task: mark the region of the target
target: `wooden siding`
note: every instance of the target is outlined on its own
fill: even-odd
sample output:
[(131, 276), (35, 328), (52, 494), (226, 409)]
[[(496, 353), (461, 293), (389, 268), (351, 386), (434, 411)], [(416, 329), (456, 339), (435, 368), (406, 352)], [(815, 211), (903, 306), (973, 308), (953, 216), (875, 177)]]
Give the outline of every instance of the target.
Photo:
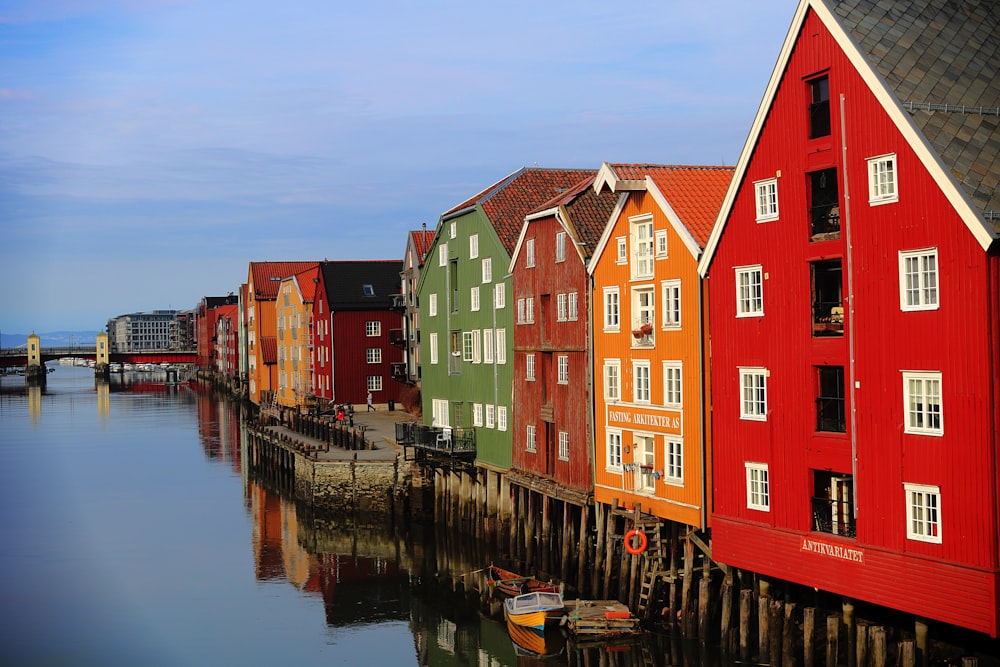
[[(525, 238), (534, 240), (535, 266), (525, 266), (525, 251), (519, 254), (512, 273), (512, 300), (515, 310), (519, 299), (533, 297), (535, 304), (535, 323), (517, 324), (513, 327), (515, 366), (512, 441), (512, 468), (554, 479), (565, 487), (589, 493), (593, 487), (592, 451), (589, 434), (590, 394), (589, 362), (587, 351), (589, 306), (587, 292), (589, 281), (586, 268), (571, 239), (567, 237), (565, 261), (555, 262), (555, 236), (565, 229), (553, 216), (527, 222)], [(577, 293), (578, 314), (575, 320), (559, 321), (557, 315), (558, 294)], [(569, 383), (558, 383), (558, 359), (561, 355), (568, 357)], [(526, 451), (527, 425), (534, 425), (536, 432), (536, 452)], [(569, 457), (559, 458), (559, 432), (568, 433)], [(535, 358), (535, 381), (526, 379), (526, 357), (530, 354)]]
[[(702, 315), (700, 311), (700, 281), (697, 271), (697, 258), (691, 256), (652, 197), (644, 192), (633, 192), (629, 197), (593, 270), (594, 391), (595, 397), (595, 501), (609, 503), (616, 499), (625, 507), (640, 504), (644, 512), (704, 529), (707, 524), (706, 488), (708, 445), (703, 453), (702, 404), (707, 395), (702, 393), (701, 371)], [(654, 260), (654, 277), (647, 279), (631, 280), (629, 263), (617, 263), (617, 237), (626, 237), (631, 248), (629, 217), (652, 213), (654, 230), (668, 230), (668, 258)], [(607, 464), (608, 429), (622, 430), (622, 463), (635, 463), (634, 438), (639, 434), (653, 437), (655, 445), (654, 470), (660, 473), (652, 493), (636, 492), (634, 472), (609, 468)], [(635, 347), (633, 334), (632, 289), (644, 285), (652, 286), (655, 300), (654, 346), (646, 348)], [(662, 280), (681, 279), (681, 329), (674, 330), (662, 328), (663, 299)], [(679, 361), (682, 365), (682, 406), (679, 410), (664, 406), (664, 361)], [(667, 437), (682, 439), (683, 467), (683, 484), (665, 481)], [(650, 367), (650, 405), (634, 403), (633, 361), (648, 360)], [(604, 288), (618, 286), (620, 298), (620, 330), (612, 333), (604, 329)], [(620, 361), (620, 401), (609, 403), (605, 398), (604, 363), (612, 358)], [(669, 420), (669, 425), (635, 427), (625, 422), (641, 415), (648, 421), (647, 414)]]
[[(331, 358), (333, 373), (333, 392), (335, 402), (350, 402), (358, 409), (364, 409), (367, 399), (367, 379), (369, 375), (382, 376), (382, 391), (372, 391), (373, 403), (380, 404), (399, 400), (400, 383), (392, 379), (391, 364), (401, 362), (402, 351), (389, 343), (389, 330), (401, 327), (401, 314), (387, 310), (348, 311), (334, 312), (332, 319), (332, 333), (333, 349)], [(366, 354), (368, 348), (382, 349), (382, 362), (378, 364), (368, 364)], [(374, 337), (366, 336), (366, 324), (369, 320), (381, 322), (381, 335)]]
[[(781, 541), (789, 530), (797, 536), (812, 534), (812, 470), (852, 473), (851, 429), (856, 428), (857, 539), (848, 542), (881, 556), (848, 593), (855, 597), (996, 634), (998, 546), (996, 384), (996, 256), (984, 253), (936, 184), (817, 18), (809, 14), (759, 138), (710, 269), (715, 443), (715, 555), (727, 563), (828, 590), (811, 555), (796, 555), (797, 545), (779, 560), (771, 550), (748, 550), (748, 544)], [(827, 259), (842, 260), (845, 336), (818, 338), (812, 336), (810, 263)], [(943, 436), (904, 434), (903, 373), (907, 370), (942, 372)], [(900, 309), (898, 251), (937, 248), (940, 307), (932, 311), (904, 312)], [(840, 239), (810, 243), (807, 172), (836, 167), (842, 219)], [(907, 539), (903, 483), (934, 484), (941, 489), (942, 544)], [(842, 434), (816, 433), (816, 367), (843, 366), (845, 375), (846, 431)], [(830, 81), (832, 133), (828, 139), (807, 140), (808, 77), (826, 71)], [(895, 152), (899, 202), (873, 206), (868, 204), (867, 158)], [(739, 366), (767, 368), (767, 420), (740, 420)], [(734, 267), (761, 264), (763, 272), (763, 316), (736, 318)], [(745, 461), (769, 464), (770, 512), (747, 509)], [(778, 179), (779, 220), (755, 223), (753, 181), (773, 177)], [(990, 595), (969, 591), (969, 571), (977, 586), (987, 585)], [(855, 386), (851, 386), (850, 334), (853, 329)], [(907, 580), (926, 586), (922, 591), (896, 589)], [(928, 576), (916, 576), (906, 568), (919, 564)], [(848, 299), (848, 275), (853, 279), (854, 300)], [(845, 199), (843, 182), (845, 167), (850, 200)], [(840, 115), (839, 94), (844, 94), (845, 118)], [(846, 241), (849, 227), (853, 246), (849, 257)], [(843, 162), (841, 144), (846, 142), (848, 162)]]

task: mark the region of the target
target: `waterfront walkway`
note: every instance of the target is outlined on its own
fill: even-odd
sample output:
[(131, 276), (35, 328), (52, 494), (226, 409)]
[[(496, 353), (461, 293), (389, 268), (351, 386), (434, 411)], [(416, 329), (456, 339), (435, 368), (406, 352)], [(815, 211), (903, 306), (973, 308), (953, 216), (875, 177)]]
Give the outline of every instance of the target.
[(274, 424), (266, 425), (266, 429), (291, 440), (308, 444), (313, 459), (317, 461), (337, 461), (354, 460), (377, 461), (392, 461), (403, 452), (402, 446), (396, 444), (395, 423), (418, 421), (416, 417), (401, 409), (389, 411), (385, 404), (376, 404), (376, 412), (366, 412), (366, 405), (354, 412), (354, 426), (369, 444), (369, 448), (356, 450), (346, 449), (331, 444), (328, 452), (324, 441), (297, 432), (287, 427)]

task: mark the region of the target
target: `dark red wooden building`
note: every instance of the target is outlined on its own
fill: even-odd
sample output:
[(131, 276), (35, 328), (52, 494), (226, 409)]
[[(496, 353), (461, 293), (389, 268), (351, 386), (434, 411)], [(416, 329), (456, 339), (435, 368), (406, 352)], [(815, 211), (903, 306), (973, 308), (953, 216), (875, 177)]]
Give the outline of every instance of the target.
[(361, 261), (326, 261), (320, 263), (319, 281), (313, 307), (313, 359), (315, 394), (320, 399), (337, 403), (348, 402), (363, 408), (370, 390), (374, 404), (383, 404), (398, 401), (402, 383), (393, 377), (393, 372), (403, 364), (402, 314), (394, 308), (393, 296), (399, 294), (402, 260), (365, 260)]
[(238, 297), (232, 293), (222, 297), (203, 297), (195, 312), (195, 331), (197, 358), (197, 364), (199, 368), (208, 369), (215, 369), (217, 364), (216, 343), (216, 332), (220, 315), (220, 308), (224, 306), (235, 306), (238, 302)]
[(699, 269), (710, 278), (715, 494), (712, 547), (715, 560), (741, 568), (997, 636), (999, 575), (998, 442), (1000, 371), (1000, 262), (997, 245), (1000, 198), (1000, 122), (1000, 36), (997, 4), (986, 1), (803, 0), (798, 8)]

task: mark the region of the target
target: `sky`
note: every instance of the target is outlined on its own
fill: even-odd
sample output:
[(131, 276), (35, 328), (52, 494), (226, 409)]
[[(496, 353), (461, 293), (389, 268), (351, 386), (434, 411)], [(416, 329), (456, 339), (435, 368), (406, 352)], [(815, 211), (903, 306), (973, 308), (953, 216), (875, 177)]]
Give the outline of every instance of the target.
[(104, 329), (108, 319), (129, 312), (194, 308), (204, 296), (225, 296), (246, 281), (249, 261), (403, 258), (408, 230), (436, 227), (440, 214), (521, 167), (598, 169), (603, 162), (734, 165), (742, 149), (795, 10), (796, 0), (686, 2), (637, 0), (627, 3), (553, 0), (497, 3), (447, 0), (338, 2), (322, 0), (0, 0), (0, 282), (0, 333)]

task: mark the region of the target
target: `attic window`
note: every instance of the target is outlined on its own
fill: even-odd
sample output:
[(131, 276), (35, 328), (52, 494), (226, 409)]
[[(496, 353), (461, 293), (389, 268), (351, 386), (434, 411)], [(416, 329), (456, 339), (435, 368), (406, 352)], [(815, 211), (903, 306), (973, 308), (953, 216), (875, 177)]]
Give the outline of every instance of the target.
[(829, 80), (827, 76), (822, 76), (808, 81), (810, 92), (810, 104), (809, 108), (810, 128), (809, 139), (829, 136), (831, 132)]
[(363, 284), (363, 292), (365, 296), (370, 297), (375, 296), (375, 292), (372, 284)]

